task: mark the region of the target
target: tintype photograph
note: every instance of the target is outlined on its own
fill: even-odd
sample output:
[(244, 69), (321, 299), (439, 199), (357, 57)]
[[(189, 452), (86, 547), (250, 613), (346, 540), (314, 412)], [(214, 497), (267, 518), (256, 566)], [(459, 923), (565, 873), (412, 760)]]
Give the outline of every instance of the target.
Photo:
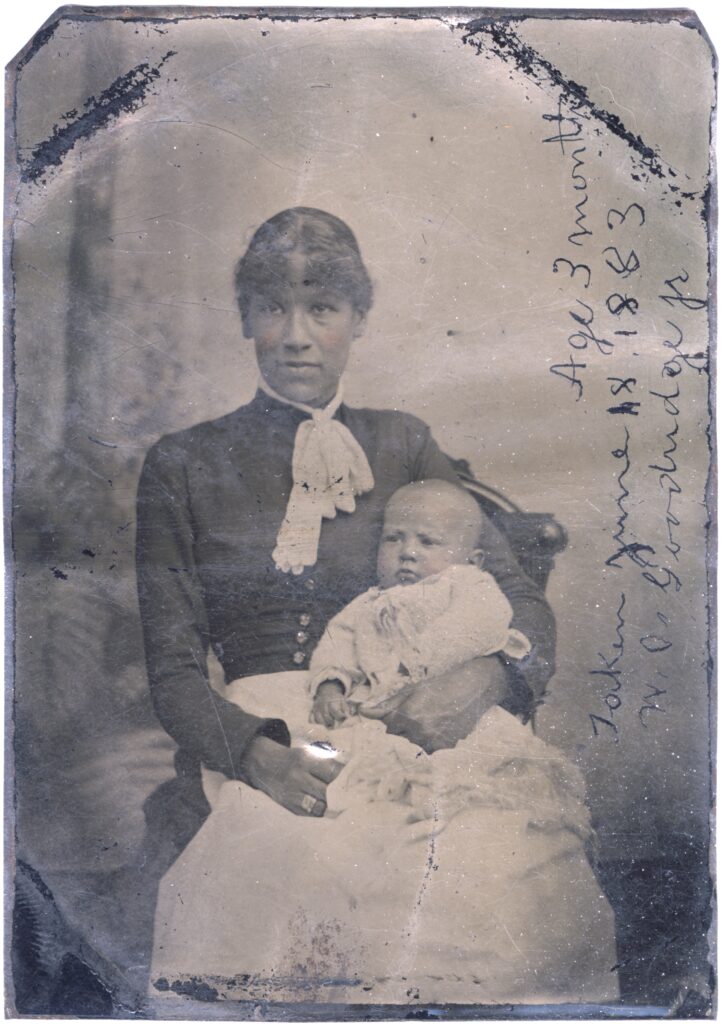
[(5, 430), (8, 589), (6, 719), (6, 1006), (13, 1015), (247, 1020), (712, 1016), (715, 1005), (711, 824), (715, 709), (713, 684), (715, 487), (712, 396), (716, 199), (712, 146), (717, 58), (694, 12), (63, 7), (12, 61), (7, 78)]

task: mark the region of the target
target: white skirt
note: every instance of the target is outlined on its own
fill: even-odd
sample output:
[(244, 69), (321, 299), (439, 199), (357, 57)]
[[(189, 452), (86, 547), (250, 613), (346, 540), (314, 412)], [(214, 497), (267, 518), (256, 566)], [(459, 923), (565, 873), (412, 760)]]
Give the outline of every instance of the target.
[(328, 789), (328, 812), (324, 818), (297, 817), (247, 785), (204, 770), (204, 785), (212, 807), (210, 817), (161, 882), (156, 917), (150, 991), (174, 998), (201, 991), (205, 998), (350, 1003), (605, 1003), (618, 998), (613, 914), (590, 868), (585, 849), (591, 837), (581, 775), (559, 751), (537, 739), (529, 728), (498, 707), (485, 714), (469, 737), (450, 750), (428, 755), (404, 739), (386, 734), (383, 723), (360, 719), (337, 731), (309, 725), (305, 672), (248, 677), (231, 684), (226, 695), (252, 713), (285, 719), (296, 744), (330, 740), (348, 764)]

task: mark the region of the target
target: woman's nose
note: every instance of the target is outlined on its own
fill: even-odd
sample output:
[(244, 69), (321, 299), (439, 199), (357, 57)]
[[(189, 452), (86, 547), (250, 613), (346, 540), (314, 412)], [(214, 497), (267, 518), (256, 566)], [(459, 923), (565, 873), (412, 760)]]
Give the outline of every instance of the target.
[(300, 350), (309, 347), (311, 343), (311, 338), (309, 332), (308, 318), (304, 309), (298, 306), (292, 306), (289, 312), (286, 328), (285, 343), (287, 347), (296, 350)]

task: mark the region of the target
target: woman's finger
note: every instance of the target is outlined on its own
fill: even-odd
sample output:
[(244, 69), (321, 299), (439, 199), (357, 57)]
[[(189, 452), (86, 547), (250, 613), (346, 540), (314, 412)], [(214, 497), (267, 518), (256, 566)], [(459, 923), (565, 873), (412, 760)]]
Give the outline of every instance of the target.
[(296, 796), (296, 800), (300, 801), (304, 795), (308, 795), (325, 803), (327, 782), (311, 774), (307, 773), (295, 783), (294, 788)]
[(325, 784), (332, 782), (340, 773), (345, 766), (344, 762), (341, 761), (336, 758), (326, 758), (315, 760), (310, 770), (312, 775)]
[(372, 719), (381, 719), (386, 717), (391, 713), (397, 710), (406, 700), (409, 689), (404, 689), (386, 700), (373, 706), (362, 704), (357, 704), (357, 713), (364, 717)]
[(310, 794), (303, 794), (300, 800), (300, 808), (301, 812), (309, 816), (321, 817), (325, 814), (326, 808), (326, 801)]
[(372, 706), (370, 707), (362, 704), (358, 706), (357, 714), (363, 717), (374, 720), (384, 718), (389, 712), (389, 707), (384, 704)]

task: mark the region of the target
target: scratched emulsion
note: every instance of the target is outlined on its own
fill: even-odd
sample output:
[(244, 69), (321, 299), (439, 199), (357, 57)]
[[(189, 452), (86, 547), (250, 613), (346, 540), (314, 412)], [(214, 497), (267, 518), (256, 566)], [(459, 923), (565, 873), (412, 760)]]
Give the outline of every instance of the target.
[(73, 109), (62, 116), (64, 124), (55, 126), (52, 135), (37, 146), (21, 170), (21, 180), (25, 182), (37, 182), (52, 167), (58, 167), (66, 156), (80, 140), (89, 138), (109, 125), (111, 121), (124, 113), (134, 112), (144, 103), (151, 85), (160, 78), (160, 68), (175, 54), (171, 49), (154, 67), (144, 61), (117, 78), (97, 96), (91, 96), (84, 103), (84, 112)]
[(590, 98), (586, 87), (563, 75), (553, 63), (520, 39), (508, 20), (486, 20), (474, 22), (462, 37), (465, 42), (475, 47), (478, 53), (487, 53), (511, 65), (529, 79), (537, 84), (548, 83), (560, 89), (569, 106), (590, 115), (638, 154), (644, 166), (657, 178), (676, 177), (676, 172), (664, 162), (658, 154), (637, 135), (627, 129), (618, 116), (596, 105)]

